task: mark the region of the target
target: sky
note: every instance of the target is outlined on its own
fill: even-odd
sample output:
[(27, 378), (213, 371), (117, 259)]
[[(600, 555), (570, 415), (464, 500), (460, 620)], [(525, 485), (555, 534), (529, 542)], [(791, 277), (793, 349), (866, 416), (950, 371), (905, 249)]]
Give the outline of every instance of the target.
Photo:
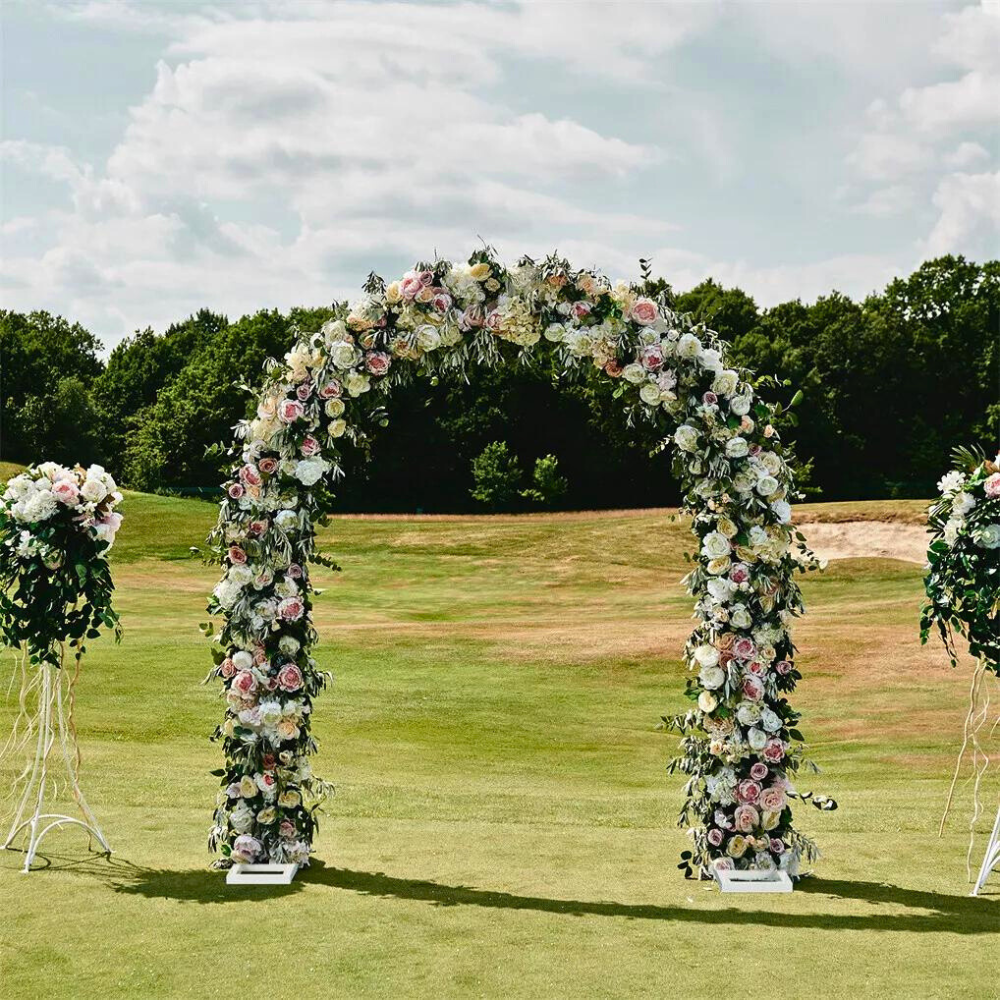
[(436, 253), (458, 260), (487, 241), (509, 260), (558, 250), (579, 267), (597, 267), (613, 278), (636, 276), (641, 256), (679, 290), (710, 276), (751, 293), (761, 306), (840, 291), (859, 298), (937, 254), (959, 253), (980, 261), (1000, 256), (1000, 4), (828, 2), (767, 3), (413, 2), (66, 2), (3, 0), (0, 289), (7, 309), (48, 309), (85, 324), (109, 348), (138, 328), (164, 328), (203, 306), (237, 317), (260, 308), (318, 305), (355, 295), (371, 269), (389, 277)]

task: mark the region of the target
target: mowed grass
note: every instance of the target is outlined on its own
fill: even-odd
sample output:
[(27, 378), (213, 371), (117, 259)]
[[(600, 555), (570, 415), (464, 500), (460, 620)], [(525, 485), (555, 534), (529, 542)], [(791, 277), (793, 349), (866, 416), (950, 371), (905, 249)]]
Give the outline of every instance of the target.
[[(0, 997), (45, 997), (776, 997), (992, 997), (1000, 995), (1000, 874), (980, 899), (967, 898), (964, 825), (972, 800), (964, 785), (943, 839), (936, 832), (964, 719), (970, 665), (953, 672), (939, 648), (919, 646), (920, 566), (887, 560), (842, 560), (805, 583), (809, 612), (797, 629), (804, 678), (796, 697), (821, 775), (800, 782), (839, 799), (837, 813), (798, 806), (798, 822), (824, 849), (814, 875), (789, 896), (722, 896), (712, 887), (683, 879), (674, 864), (686, 841), (674, 824), (682, 783), (663, 772), (677, 739), (655, 729), (660, 716), (685, 708), (680, 650), (691, 625), (690, 601), (680, 585), (688, 529), (663, 511), (491, 518), (336, 518), (323, 538), (344, 572), (319, 572), (317, 659), (337, 680), (317, 705), (318, 771), (338, 784), (318, 834), (315, 864), (287, 888), (228, 888), (204, 849), (220, 755), (206, 739), (221, 711), (216, 685), (201, 686), (209, 665), (206, 640), (196, 630), (217, 571), (192, 556), (215, 517), (210, 504), (129, 494), (114, 562), (126, 639), (94, 642), (79, 685), (77, 715), (84, 758), (84, 785), (116, 852), (110, 860), (86, 857), (84, 837), (71, 829), (51, 835), (49, 869), (23, 877), (18, 854), (0, 852)], [(864, 519), (865, 505), (810, 506), (809, 518)], [(913, 513), (881, 504), (880, 515), (906, 521)], [(986, 784), (991, 817), (997, 779)]]

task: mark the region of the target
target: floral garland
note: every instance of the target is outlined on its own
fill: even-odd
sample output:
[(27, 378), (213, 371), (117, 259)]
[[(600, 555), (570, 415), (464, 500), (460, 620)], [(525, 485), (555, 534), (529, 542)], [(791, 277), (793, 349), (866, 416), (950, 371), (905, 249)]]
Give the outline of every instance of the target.
[(102, 625), (120, 634), (119, 618), (112, 606), (113, 584), (107, 557), (123, 518), (115, 509), (122, 499), (113, 478), (98, 465), (69, 469), (54, 463), (44, 463), (10, 479), (0, 502), (0, 636), (5, 644), (17, 648), (25, 647), (30, 663), (62, 666), (60, 645), (68, 641), (78, 661), (85, 651), (84, 639), (96, 638)]
[(970, 653), (985, 664), (986, 669), (1000, 675), (1000, 454), (994, 462), (961, 448), (956, 454), (957, 466), (937, 483), (942, 496), (929, 508), (928, 523), (932, 538), (928, 551), (928, 573), (924, 580), (927, 600), (921, 614), (921, 640), (926, 643), (933, 627), (937, 628), (953, 665), (958, 661), (953, 637), (955, 630), (968, 641)]
[(785, 698), (799, 678), (788, 628), (803, 608), (794, 572), (816, 565), (790, 525), (794, 459), (774, 426), (778, 408), (757, 399), (748, 373), (728, 366), (717, 335), (673, 312), (651, 282), (612, 285), (605, 277), (553, 256), (538, 264), (526, 257), (508, 270), (487, 247), (459, 266), (440, 260), (424, 263), (389, 284), (372, 274), (359, 301), (336, 312), (318, 332), (301, 332), (284, 360), (269, 362), (255, 417), (239, 424), (230, 481), (210, 543), (225, 572), (208, 605), (223, 621), (214, 658), (226, 701), (225, 720), (215, 733), (227, 754), (209, 847), (221, 850), (223, 866), (234, 861), (308, 862), (318, 805), (329, 787), (312, 776), (309, 760), (317, 745), (309, 733), (313, 699), (326, 681), (312, 657), (310, 562), (323, 561), (315, 549), (314, 525), (323, 514), (329, 485), (342, 476), (341, 449), (345, 441), (363, 445), (370, 430), (384, 423), (388, 390), (406, 379), (503, 361), (551, 358), (563, 372), (579, 368), (611, 381), (630, 417), (676, 445), (673, 463), (700, 546), (687, 581), (699, 622), (685, 650), (692, 709), (669, 723), (682, 731), (681, 756), (670, 765), (689, 775), (681, 822), (691, 827), (695, 851), (684, 853), (681, 868), (782, 868), (795, 875), (802, 854), (812, 858), (813, 846), (791, 827), (792, 776), (803, 760), (797, 716)]

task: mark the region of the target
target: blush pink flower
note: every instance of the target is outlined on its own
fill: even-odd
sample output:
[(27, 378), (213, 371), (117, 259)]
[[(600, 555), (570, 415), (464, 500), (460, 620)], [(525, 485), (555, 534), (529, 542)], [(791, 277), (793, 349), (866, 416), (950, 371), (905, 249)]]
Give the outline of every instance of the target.
[(770, 851), (775, 854), (782, 854), (785, 850), (785, 844), (780, 838), (770, 838), (769, 843)]
[(433, 298), (431, 303), (436, 312), (445, 313), (451, 308), (453, 301), (451, 295), (440, 290)]
[(410, 271), (405, 274), (400, 282), (400, 293), (404, 299), (412, 301), (422, 289), (424, 286), (419, 275), (415, 272)]
[(320, 398), (326, 400), (338, 397), (342, 394), (342, 387), (340, 383), (336, 381), (331, 381), (322, 386), (318, 393)]
[(373, 352), (366, 355), (365, 360), (365, 366), (369, 373), (378, 376), (382, 376), (389, 370), (391, 363), (391, 359), (388, 354), (381, 352)]
[(258, 465), (259, 470), (267, 475), (271, 475), (278, 470), (279, 462), (275, 457), (266, 457), (259, 460)]
[(756, 781), (761, 781), (768, 776), (769, 770), (763, 763), (757, 762), (752, 765), (750, 772), (751, 777)]
[(762, 789), (760, 785), (756, 780), (748, 779), (740, 782), (737, 787), (737, 798), (741, 803), (756, 804), (760, 798)]
[(314, 388), (312, 382), (302, 382), (296, 389), (296, 395), (299, 400), (304, 402), (309, 399), (312, 394)]
[(234, 545), (229, 547), (228, 552), (228, 556), (232, 564), (245, 564), (247, 560), (247, 556), (244, 550), (240, 546)]
[(780, 660), (775, 663), (774, 668), (777, 673), (783, 676), (788, 675), (792, 669), (792, 664), (786, 660)]
[(293, 839), (296, 835), (296, 829), (294, 824), (287, 820), (283, 820), (278, 827), (279, 835), (284, 839)]
[(718, 397), (714, 392), (708, 391), (703, 394), (702, 401), (707, 406), (717, 405), (718, 401)]
[(299, 667), (292, 662), (283, 666), (280, 670), (277, 676), (278, 686), (283, 690), (287, 692), (293, 692), (299, 690), (303, 684), (303, 676)]
[(750, 576), (749, 569), (745, 563), (736, 563), (731, 566), (729, 577), (730, 581), (738, 585), (748, 581)]
[(481, 306), (477, 305), (472, 305), (464, 310), (459, 320), (460, 329), (467, 332), (472, 329), (482, 327), (485, 321), (485, 315)]
[(994, 473), (985, 480), (984, 485), (985, 495), (990, 498), (1000, 498), (1000, 473)]
[(298, 420), (303, 416), (305, 411), (302, 402), (298, 400), (285, 399), (281, 401), (278, 407), (278, 417), (280, 421), (287, 424), (291, 424)]
[(296, 621), (301, 618), (305, 610), (305, 606), (303, 600), (297, 596), (291, 596), (282, 600), (278, 606), (278, 614), (284, 621)]
[(787, 803), (787, 799), (784, 790), (774, 786), (763, 790), (759, 800), (759, 804), (762, 809), (768, 812), (780, 813), (785, 807)]
[(717, 828), (713, 828), (708, 832), (707, 837), (709, 843), (713, 846), (717, 847), (721, 845), (724, 839), (724, 834), (722, 830)]
[(572, 303), (572, 313), (575, 318), (582, 319), (590, 315), (592, 307), (588, 302), (582, 300)]
[(785, 744), (779, 739), (775, 738), (768, 741), (765, 745), (762, 754), (764, 760), (770, 763), (778, 763), (785, 758)]
[(301, 579), (303, 576), (303, 570), (301, 565), (297, 563), (290, 563), (285, 574), (295, 580)]
[(744, 636), (740, 638), (734, 643), (733, 652), (737, 659), (750, 660), (756, 655), (756, 648), (753, 642), (750, 638)]
[(660, 345), (655, 344), (644, 347), (640, 353), (639, 360), (645, 370), (653, 372), (659, 371), (664, 362), (663, 354)]
[(246, 485), (259, 486), (262, 482), (262, 478), (257, 467), (250, 464), (243, 465), (239, 472), (239, 477)]
[(756, 660), (750, 663), (747, 668), (750, 673), (759, 677), (767, 673), (767, 666), (762, 661)]
[(321, 445), (318, 439), (311, 435), (307, 435), (303, 440), (300, 451), (304, 456), (309, 457), (319, 454), (321, 450)]
[(605, 372), (612, 378), (619, 378), (622, 374), (623, 368), (617, 360), (611, 360), (606, 363), (604, 367)]
[(233, 843), (230, 856), (236, 863), (253, 863), (263, 851), (263, 847), (260, 841), (246, 833), (237, 837)]
[(657, 319), (659, 315), (657, 305), (651, 300), (647, 298), (640, 298), (633, 305), (630, 312), (631, 317), (636, 323), (646, 326), (652, 325)]
[(249, 671), (242, 671), (234, 677), (231, 686), (245, 698), (250, 696), (257, 691), (258, 683), (254, 675)]
[(65, 479), (61, 479), (56, 481), (50, 490), (57, 500), (67, 506), (76, 506), (79, 502), (79, 490), (76, 484), (69, 480)]
[(236, 671), (236, 667), (231, 658), (227, 657), (219, 664), (219, 675), (225, 679), (233, 677)]
[(249, 523), (247, 528), (248, 534), (254, 537), (257, 537), (263, 534), (268, 529), (268, 521), (263, 519), (259, 520), (254, 520)]
[(762, 682), (756, 676), (748, 676), (743, 680), (742, 689), (744, 695), (748, 700), (756, 702), (761, 700), (763, 696), (764, 690)]
[(233, 499), (239, 499), (243, 497), (245, 493), (245, 487), (240, 483), (235, 482), (230, 484), (227, 490), (229, 497)]
[(759, 814), (757, 809), (752, 805), (748, 804), (744, 804), (737, 807), (734, 814), (734, 819), (735, 829), (741, 833), (750, 833), (759, 824)]

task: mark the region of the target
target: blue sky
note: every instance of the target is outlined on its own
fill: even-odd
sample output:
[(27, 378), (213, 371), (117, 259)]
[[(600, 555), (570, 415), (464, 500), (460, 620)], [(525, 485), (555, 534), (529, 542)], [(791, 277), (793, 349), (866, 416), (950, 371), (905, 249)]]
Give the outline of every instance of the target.
[(84, 322), (110, 346), (138, 327), (161, 328), (204, 305), (235, 316), (265, 306), (321, 303), (354, 294), (370, 269), (390, 275), (435, 252), (464, 257), (483, 238), (509, 257), (558, 249), (580, 265), (599, 267), (613, 277), (634, 275), (640, 255), (680, 289), (709, 275), (744, 288), (766, 306), (795, 296), (810, 300), (835, 288), (860, 297), (931, 256), (955, 251), (980, 260), (998, 256), (1000, 221), (1000, 3), (508, 3), (148, 2), (32, 3), (5, 0), (3, 11), (2, 271), (4, 305), (18, 309), (47, 308)]

